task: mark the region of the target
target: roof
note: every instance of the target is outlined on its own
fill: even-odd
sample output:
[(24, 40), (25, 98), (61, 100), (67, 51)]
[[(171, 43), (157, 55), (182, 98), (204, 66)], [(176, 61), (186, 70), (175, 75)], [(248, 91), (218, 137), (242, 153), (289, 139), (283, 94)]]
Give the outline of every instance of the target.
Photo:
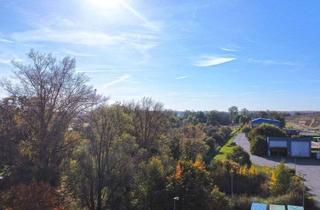
[(251, 208), (251, 210), (267, 210), (267, 204), (259, 203), (252, 203)]
[(283, 205), (270, 205), (270, 208), (268, 209), (273, 210), (286, 210), (285, 206)]
[(312, 138), (308, 137), (293, 138), (287, 137), (267, 137), (267, 141), (304, 141), (311, 142), (312, 140)]
[(304, 208), (300, 206), (297, 206), (287, 205), (288, 210), (304, 210)]
[(273, 119), (261, 118), (258, 118), (251, 120), (251, 122), (255, 122), (262, 121), (272, 123), (282, 123), (278, 120)]

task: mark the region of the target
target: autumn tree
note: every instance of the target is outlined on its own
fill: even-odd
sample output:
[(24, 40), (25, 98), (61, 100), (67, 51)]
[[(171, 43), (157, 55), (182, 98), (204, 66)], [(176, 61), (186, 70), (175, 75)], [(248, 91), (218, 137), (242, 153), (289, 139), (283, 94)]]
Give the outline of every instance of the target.
[(66, 174), (67, 178), (65, 182), (67, 186), (75, 197), (79, 199), (81, 206), (86, 207), (91, 210), (99, 210), (113, 207), (113, 202), (117, 202), (115, 206), (121, 206), (121, 199), (124, 202), (127, 189), (132, 176), (129, 172), (132, 170), (132, 155), (134, 155), (138, 147), (128, 133), (130, 118), (122, 111), (120, 107), (116, 106), (110, 107), (102, 106), (97, 108), (84, 117), (83, 126), (84, 126), (80, 132), (84, 139), (83, 145), (79, 147), (69, 164), (69, 169)]
[(169, 120), (168, 113), (163, 109), (163, 105), (161, 103), (153, 101), (151, 98), (144, 98), (137, 103), (130, 104), (128, 107), (132, 115), (134, 131), (134, 135), (137, 139), (137, 143), (143, 148), (147, 149), (150, 152), (154, 153), (158, 153), (159, 140), (166, 132), (168, 128), (169, 123), (168, 118)]
[(97, 99), (97, 95), (91, 87), (87, 85), (87, 79), (84, 75), (75, 73), (75, 59), (66, 57), (59, 61), (50, 54), (44, 54), (31, 50), (28, 54), (30, 64), (25, 64), (18, 62), (13, 62), (15, 80), (14, 84), (8, 80), (0, 82), (2, 86), (13, 99), (18, 107), (21, 109), (19, 117), (26, 122), (28, 135), (21, 143), (21, 148), (24, 153), (25, 157), (31, 161), (33, 174), (34, 178), (38, 181), (45, 181), (49, 182), (54, 186), (58, 184), (60, 170), (60, 166), (66, 154), (73, 146), (64, 143), (64, 136), (72, 121), (78, 114), (83, 112), (94, 105)]

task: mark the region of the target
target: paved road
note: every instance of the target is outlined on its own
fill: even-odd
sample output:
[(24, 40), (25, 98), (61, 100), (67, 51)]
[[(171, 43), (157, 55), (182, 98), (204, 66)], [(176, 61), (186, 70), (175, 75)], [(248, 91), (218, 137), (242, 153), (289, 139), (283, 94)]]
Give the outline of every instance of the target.
[[(316, 160), (300, 159), (296, 160), (296, 165), (294, 159), (286, 159), (285, 162), (287, 166), (294, 169), (295, 167), (299, 174), (303, 174), (305, 179), (305, 185), (310, 189), (310, 193), (314, 195), (316, 197), (314, 197), (319, 206), (320, 204), (320, 160)], [(278, 164), (281, 160), (282, 159), (270, 158), (265, 158), (257, 156), (250, 154), (250, 147), (250, 146), (249, 142), (244, 133), (239, 133), (235, 138), (234, 142), (240, 146), (251, 155), (250, 156), (251, 161), (255, 164), (258, 165), (274, 166)]]

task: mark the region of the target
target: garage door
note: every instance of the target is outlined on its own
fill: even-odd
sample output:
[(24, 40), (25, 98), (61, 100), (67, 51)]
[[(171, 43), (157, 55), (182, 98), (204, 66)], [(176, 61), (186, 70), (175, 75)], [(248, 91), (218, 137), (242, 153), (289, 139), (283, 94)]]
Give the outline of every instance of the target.
[(293, 142), (295, 141), (291, 142), (291, 156), (298, 157), (310, 157), (310, 147), (309, 142)]

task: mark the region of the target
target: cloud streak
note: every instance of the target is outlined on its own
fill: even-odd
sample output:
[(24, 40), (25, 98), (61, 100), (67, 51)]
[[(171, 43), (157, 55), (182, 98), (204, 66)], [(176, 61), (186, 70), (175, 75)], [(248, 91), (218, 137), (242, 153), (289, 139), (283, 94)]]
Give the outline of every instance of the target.
[(13, 43), (13, 41), (8, 39), (2, 38), (0, 36), (0, 43)]
[(223, 47), (221, 48), (220, 49), (227, 52), (237, 52), (238, 50), (238, 49), (227, 47)]
[(297, 65), (293, 62), (287, 61), (281, 61), (269, 59), (254, 59), (251, 58), (247, 60), (251, 63), (254, 63), (266, 65), (283, 65), (292, 66)]
[(176, 80), (180, 80), (188, 78), (188, 76), (187, 75), (183, 75), (183, 76), (176, 77)]
[(197, 67), (209, 67), (219, 65), (230, 62), (236, 60), (236, 58), (232, 57), (214, 56), (206, 56), (198, 59), (193, 65)]
[(116, 79), (103, 85), (103, 89), (113, 86), (119, 83), (123, 82), (127, 80), (131, 77), (129, 74), (124, 74), (126, 75), (123, 75)]

